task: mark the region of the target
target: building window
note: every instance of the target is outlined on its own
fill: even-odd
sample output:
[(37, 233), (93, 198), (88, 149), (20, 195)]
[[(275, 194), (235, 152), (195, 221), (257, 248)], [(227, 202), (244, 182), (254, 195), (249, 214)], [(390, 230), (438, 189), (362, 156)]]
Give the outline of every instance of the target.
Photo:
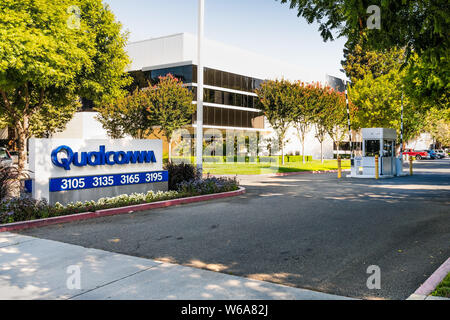
[[(251, 96), (228, 92), (210, 89), (204, 89), (204, 102), (233, 106), (249, 108), (254, 108), (254, 101), (255, 97)], [(193, 89), (194, 95), (194, 100), (196, 100), (196, 88)]]
[[(264, 118), (262, 114), (253, 112), (238, 110), (222, 108), (216, 107), (204, 106), (204, 125), (219, 126), (227, 127), (248, 128), (253, 128), (264, 129)], [(194, 115), (193, 119), (194, 123), (196, 119), (196, 115)]]
[(194, 71), (193, 65), (187, 65), (185, 66), (173, 67), (153, 70), (149, 71), (149, 77), (151, 80), (152, 84), (154, 84), (158, 83), (159, 79), (159, 77), (163, 77), (168, 75), (169, 74), (173, 75), (176, 79), (177, 78), (184, 83), (193, 83)]
[[(130, 92), (136, 89), (137, 87), (144, 88), (148, 86), (148, 81), (151, 81), (152, 85), (157, 84), (160, 76), (166, 76), (170, 73), (184, 83), (197, 83), (197, 65), (184, 65), (186, 66), (181, 66), (157, 69), (149, 71), (131, 71), (130, 74), (133, 79), (132, 85), (128, 88)], [(254, 92), (255, 89), (259, 88), (263, 80), (253, 78), (204, 67), (204, 80), (206, 85), (248, 92)]]
[(374, 157), (375, 155), (379, 155), (380, 151), (380, 140), (365, 140), (365, 156), (368, 157)]

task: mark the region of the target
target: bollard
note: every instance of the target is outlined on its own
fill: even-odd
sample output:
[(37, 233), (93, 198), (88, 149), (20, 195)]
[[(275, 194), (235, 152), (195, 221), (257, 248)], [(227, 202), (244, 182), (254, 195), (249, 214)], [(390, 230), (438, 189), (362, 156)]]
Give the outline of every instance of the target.
[(410, 174), (412, 177), (413, 173), (413, 157), (411, 156), (409, 156), (409, 160)]
[(342, 177), (342, 173), (341, 160), (340, 155), (337, 156), (338, 170), (338, 179), (341, 179)]
[(375, 179), (379, 179), (379, 156), (377, 155), (375, 155)]

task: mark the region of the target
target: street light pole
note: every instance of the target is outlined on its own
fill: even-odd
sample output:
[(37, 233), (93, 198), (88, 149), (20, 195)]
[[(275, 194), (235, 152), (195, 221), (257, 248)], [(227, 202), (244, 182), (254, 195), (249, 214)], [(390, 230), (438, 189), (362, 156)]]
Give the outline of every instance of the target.
[(203, 97), (203, 91), (204, 79), (202, 55), (203, 53), (204, 22), (204, 0), (199, 0), (198, 19), (198, 57), (197, 80), (197, 114), (196, 137), (196, 147), (197, 169), (199, 174), (202, 175), (203, 161)]

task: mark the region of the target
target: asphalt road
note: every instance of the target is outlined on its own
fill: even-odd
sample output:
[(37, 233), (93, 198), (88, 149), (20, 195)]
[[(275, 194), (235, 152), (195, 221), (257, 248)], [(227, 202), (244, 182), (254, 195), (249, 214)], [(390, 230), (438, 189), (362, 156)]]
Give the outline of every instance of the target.
[[(417, 289), (450, 255), (450, 159), (415, 162), (416, 172), (414, 176), (382, 180), (337, 179), (335, 174), (307, 175), (284, 177), (248, 177), (241, 181), (247, 188), (247, 194), (240, 197), (119, 216), (103, 218), (24, 231), (23, 234), (121, 253), (160, 260), (303, 288), (351, 297), (374, 299), (405, 299)], [(381, 290), (369, 290), (366, 285), (369, 265), (378, 265), (381, 270)]]

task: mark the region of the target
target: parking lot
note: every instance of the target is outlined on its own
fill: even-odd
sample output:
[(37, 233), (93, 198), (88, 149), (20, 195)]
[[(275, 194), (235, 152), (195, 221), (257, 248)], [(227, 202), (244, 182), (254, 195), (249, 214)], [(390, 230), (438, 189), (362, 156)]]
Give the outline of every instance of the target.
[[(406, 299), (443, 262), (450, 256), (450, 159), (415, 162), (415, 175), (394, 179), (366, 180), (345, 178), (338, 180), (335, 174), (307, 174), (285, 177), (243, 177), (240, 182), (247, 188), (247, 193), (240, 197), (118, 216), (28, 230), (24, 234), (115, 252), (164, 261), (303, 288), (352, 297), (374, 299)], [(366, 272), (369, 265), (378, 265), (381, 270), (381, 290), (369, 290), (365, 284), (369, 276)]]

